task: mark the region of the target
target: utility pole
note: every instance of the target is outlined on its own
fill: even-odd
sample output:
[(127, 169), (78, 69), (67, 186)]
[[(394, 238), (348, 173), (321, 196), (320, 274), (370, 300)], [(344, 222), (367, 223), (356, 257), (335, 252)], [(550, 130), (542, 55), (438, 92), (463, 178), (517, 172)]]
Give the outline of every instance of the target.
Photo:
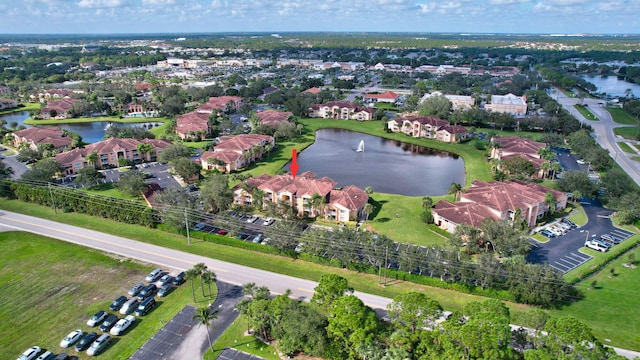
[(386, 286), (387, 273), (387, 269), (388, 265), (387, 266), (388, 258), (388, 245), (386, 245), (385, 250), (385, 264), (384, 281), (384, 285)]
[(186, 235), (187, 234), (188, 245), (190, 245), (190, 238), (189, 225), (187, 213), (187, 209), (185, 206), (184, 210), (185, 222)]
[(55, 214), (57, 214), (57, 210), (54, 198), (52, 194), (51, 183), (48, 183), (49, 192), (50, 196), (54, 211)]

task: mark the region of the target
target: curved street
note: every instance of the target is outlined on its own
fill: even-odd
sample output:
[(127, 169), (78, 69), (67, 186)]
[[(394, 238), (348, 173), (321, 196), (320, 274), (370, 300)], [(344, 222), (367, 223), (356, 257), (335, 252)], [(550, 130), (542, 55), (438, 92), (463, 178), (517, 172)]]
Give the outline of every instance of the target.
[[(565, 96), (559, 89), (555, 88), (550, 95), (569, 112), (582, 123), (592, 127), (597, 141), (604, 149), (608, 150), (610, 155), (631, 178), (640, 186), (640, 164), (629, 157), (631, 155), (621, 150), (617, 142), (626, 140), (615, 135), (614, 129), (620, 127), (627, 127), (632, 125), (619, 124), (614, 122), (610, 113), (606, 110), (604, 100), (584, 98), (573, 98)], [(595, 121), (587, 120), (579, 111), (575, 109), (574, 105), (583, 103), (600, 121)]]

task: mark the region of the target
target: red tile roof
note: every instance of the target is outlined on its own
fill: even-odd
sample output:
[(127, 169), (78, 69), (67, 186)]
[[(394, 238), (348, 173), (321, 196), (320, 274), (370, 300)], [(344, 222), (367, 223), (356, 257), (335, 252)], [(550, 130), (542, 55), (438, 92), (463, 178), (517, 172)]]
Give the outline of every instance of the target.
[(197, 111), (211, 111), (212, 109), (223, 110), (223, 112), (226, 108), (226, 106), (229, 102), (233, 102), (235, 107), (235, 104), (240, 102), (244, 99), (242, 97), (232, 96), (222, 96), (220, 97), (211, 97), (208, 102), (198, 107)]
[(302, 92), (306, 93), (317, 94), (322, 91), (320, 90), (322, 89), (315, 87), (313, 87), (308, 89)]
[(176, 119), (176, 132), (180, 134), (186, 134), (190, 132), (209, 131), (209, 115), (205, 113), (191, 112), (178, 116)]
[(498, 216), (491, 211), (487, 205), (467, 202), (451, 203), (444, 200), (439, 200), (434, 207), (434, 211), (441, 217), (457, 225), (460, 224), (466, 224), (478, 227), (485, 218), (492, 218), (498, 220)]
[(363, 207), (368, 201), (369, 197), (367, 193), (363, 190), (355, 186), (351, 185), (347, 186), (340, 190), (332, 190), (329, 196), (329, 203), (333, 204), (334, 203), (338, 204), (348, 209), (353, 210), (359, 209)]
[(34, 127), (21, 130), (14, 132), (15, 135), (26, 140), (26, 141), (35, 143), (36, 144), (40, 144), (49, 143), (53, 144), (55, 148), (70, 147), (72, 141), (73, 141), (71, 137), (63, 136), (63, 131), (56, 127), (54, 128), (42, 128)]
[(372, 93), (364, 94), (364, 98), (386, 99), (397, 99), (400, 95), (391, 91), (387, 91), (387, 92), (380, 94), (376, 94)]
[(275, 110), (265, 110), (267, 111), (256, 112), (255, 114), (260, 120), (260, 124), (274, 127), (281, 123), (288, 122), (289, 117), (292, 116), (292, 112), (283, 112)]

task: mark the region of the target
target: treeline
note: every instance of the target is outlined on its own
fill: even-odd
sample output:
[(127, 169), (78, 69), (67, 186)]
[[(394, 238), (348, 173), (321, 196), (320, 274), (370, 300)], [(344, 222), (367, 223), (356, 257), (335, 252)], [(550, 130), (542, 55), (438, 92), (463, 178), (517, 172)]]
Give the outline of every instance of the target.
[(533, 329), (510, 330), (511, 315), (509, 309), (499, 300), (473, 301), (446, 317), (440, 304), (422, 293), (410, 292), (396, 296), (387, 308), (388, 322), (380, 318), (374, 311), (355, 296), (346, 279), (334, 274), (326, 274), (321, 277), (309, 304), (290, 298), (290, 292), (270, 298), (268, 288), (245, 284), (242, 290), (247, 297), (238, 304), (237, 309), (247, 318), (249, 331), (264, 342), (275, 341), (279, 351), (288, 356), (304, 355), (329, 359), (360, 359), (375, 360), (398, 359), (573, 359), (622, 359), (610, 348), (605, 348), (594, 336), (586, 325), (572, 317), (549, 318), (542, 310), (534, 309), (523, 316)]
[[(265, 230), (265, 237), (271, 238), (270, 247), (257, 246), (253, 250), (270, 252), (274, 250), (283, 255), (297, 257), (342, 268), (346, 267), (358, 271), (376, 273), (384, 268), (389, 276), (424, 284), (495, 297), (506, 300), (545, 306), (551, 306), (572, 300), (577, 296), (557, 272), (546, 266), (527, 264), (522, 257), (512, 257), (509, 261), (499, 262), (490, 254), (481, 255), (476, 262), (471, 262), (469, 258), (461, 257), (457, 248), (426, 248), (413, 245), (396, 243), (384, 236), (379, 237), (367, 232), (360, 232), (350, 228), (333, 231), (308, 230), (302, 235), (297, 222), (282, 220)], [(43, 186), (33, 182), (16, 182), (6, 181), (3, 188), (4, 196), (54, 208), (58, 211), (91, 215), (125, 223), (154, 227), (167, 219), (158, 210), (150, 208), (141, 202), (100, 196), (67, 187)], [(223, 215), (214, 216), (189, 210), (188, 227), (206, 217), (216, 226), (228, 229), (232, 235), (240, 232), (243, 226), (237, 219)], [(224, 244), (242, 247), (246, 242), (231, 240)], [(181, 220), (170, 224), (177, 229), (184, 229), (185, 223)], [(205, 239), (217, 241), (218, 236), (202, 234)], [(183, 219), (181, 214), (175, 219)]]

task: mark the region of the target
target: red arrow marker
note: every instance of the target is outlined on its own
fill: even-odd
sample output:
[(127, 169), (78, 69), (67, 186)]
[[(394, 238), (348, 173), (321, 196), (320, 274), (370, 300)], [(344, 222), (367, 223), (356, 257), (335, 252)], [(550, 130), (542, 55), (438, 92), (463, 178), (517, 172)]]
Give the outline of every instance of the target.
[(292, 175), (294, 180), (295, 180), (297, 173), (298, 169), (297, 156), (297, 151), (296, 149), (292, 149), (292, 158), (290, 167), (290, 171)]

